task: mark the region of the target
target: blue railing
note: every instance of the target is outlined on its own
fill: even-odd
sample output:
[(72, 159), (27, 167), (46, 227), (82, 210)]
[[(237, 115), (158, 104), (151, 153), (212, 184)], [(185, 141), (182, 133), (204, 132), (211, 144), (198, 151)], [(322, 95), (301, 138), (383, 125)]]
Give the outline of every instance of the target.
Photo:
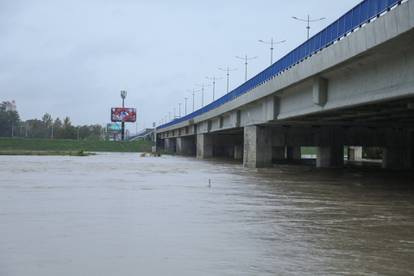
[(248, 92), (254, 88), (266, 82), (275, 77), (319, 51), (329, 46), (349, 33), (376, 17), (389, 10), (396, 5), (401, 3), (403, 0), (364, 0), (344, 15), (301, 45), (267, 68), (235, 89), (220, 98), (205, 106), (187, 115), (162, 125), (156, 129), (160, 129), (174, 125), (181, 122), (193, 119), (195, 117), (212, 110)]

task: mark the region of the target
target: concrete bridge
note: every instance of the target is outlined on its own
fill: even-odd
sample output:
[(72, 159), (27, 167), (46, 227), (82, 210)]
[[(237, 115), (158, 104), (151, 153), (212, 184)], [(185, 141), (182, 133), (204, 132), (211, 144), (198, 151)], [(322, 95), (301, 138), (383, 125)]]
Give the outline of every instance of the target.
[[(198, 156), (196, 158), (229, 157), (242, 161), (246, 167), (268, 167), (277, 162), (298, 162), (301, 158), (301, 147), (309, 146), (317, 148), (316, 167), (341, 167), (344, 163), (344, 146), (378, 147), (383, 149), (383, 166), (387, 168), (413, 168), (414, 153), (414, 0), (400, 1), (366, 0), (321, 32), (264, 71), (220, 99), (193, 113), (158, 127), (156, 133), (157, 147), (179, 154)], [(371, 5), (378, 5), (373, 13), (363, 14)], [(352, 23), (346, 28), (349, 19)]]

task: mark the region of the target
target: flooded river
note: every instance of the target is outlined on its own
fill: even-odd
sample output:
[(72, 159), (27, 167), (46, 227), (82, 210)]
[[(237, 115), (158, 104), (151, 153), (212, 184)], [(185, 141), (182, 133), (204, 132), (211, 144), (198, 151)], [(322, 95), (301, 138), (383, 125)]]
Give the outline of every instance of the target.
[(181, 276), (218, 275), (414, 275), (414, 178), (411, 174), (350, 170), (318, 170), (307, 167), (280, 167), (263, 170), (244, 169), (241, 165), (217, 161), (204, 161), (181, 157), (143, 158), (136, 154), (100, 154), (89, 157), (54, 157), (0, 156), (0, 276), (123, 275), (177, 275)]

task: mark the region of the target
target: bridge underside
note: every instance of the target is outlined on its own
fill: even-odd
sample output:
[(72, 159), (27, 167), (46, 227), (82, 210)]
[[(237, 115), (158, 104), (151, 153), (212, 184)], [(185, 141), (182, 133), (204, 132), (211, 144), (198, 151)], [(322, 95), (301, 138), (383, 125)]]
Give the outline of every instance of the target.
[[(273, 166), (275, 164), (298, 163), (305, 163), (305, 156), (302, 152), (304, 147), (316, 147), (315, 163), (317, 167), (340, 167), (355, 154), (352, 150), (359, 151), (359, 158), (362, 158), (361, 148), (377, 148), (382, 150), (382, 164), (383, 168), (402, 169), (413, 169), (414, 153), (414, 97), (409, 97), (387, 102), (363, 105), (326, 112), (292, 118), (288, 120), (279, 120), (261, 124), (203, 133), (190, 133), (180, 136), (163, 137), (158, 139), (158, 146), (168, 152), (189, 156), (195, 156), (200, 159), (213, 158), (222, 158), (238, 160), (248, 167), (256, 168)], [(196, 131), (196, 127), (191, 128)]]

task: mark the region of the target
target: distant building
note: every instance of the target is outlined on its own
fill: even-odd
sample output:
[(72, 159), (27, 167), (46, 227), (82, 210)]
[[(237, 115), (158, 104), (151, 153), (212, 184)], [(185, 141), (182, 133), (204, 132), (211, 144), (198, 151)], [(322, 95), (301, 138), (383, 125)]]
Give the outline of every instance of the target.
[(16, 104), (14, 100), (10, 101), (12, 102), (8, 101), (3, 101), (1, 104), (1, 105), (5, 110), (6, 111), (16, 111)]

